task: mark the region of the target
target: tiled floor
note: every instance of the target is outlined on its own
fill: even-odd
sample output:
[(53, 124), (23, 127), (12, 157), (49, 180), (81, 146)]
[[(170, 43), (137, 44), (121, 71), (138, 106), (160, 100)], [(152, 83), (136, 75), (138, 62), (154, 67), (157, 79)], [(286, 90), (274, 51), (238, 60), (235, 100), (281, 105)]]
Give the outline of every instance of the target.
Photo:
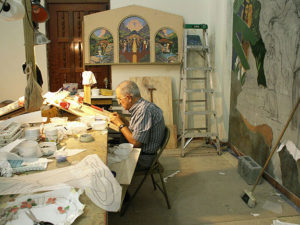
[[(180, 149), (166, 150), (161, 158), (161, 162), (165, 167), (164, 177), (178, 171), (178, 173), (172, 177), (168, 178), (166, 183), (172, 209), (167, 209), (166, 203), (162, 195), (158, 190), (154, 191), (150, 177), (147, 180), (123, 217), (116, 213), (109, 213), (108, 220), (108, 225), (195, 225), (206, 224), (229, 225), (270, 225), (277, 219), (283, 222), (295, 223), (300, 225), (300, 209), (296, 207), (282, 196), (270, 185), (265, 181), (256, 188), (254, 194), (257, 204), (255, 208), (249, 208), (243, 201), (240, 196), (244, 189), (250, 190), (252, 186), (247, 185), (237, 172), (238, 159), (228, 151), (224, 152), (221, 156), (217, 155), (215, 149), (205, 145), (201, 142), (192, 142), (188, 147), (189, 151), (184, 158), (180, 157)], [(134, 180), (133, 187), (137, 182), (139, 180)]]

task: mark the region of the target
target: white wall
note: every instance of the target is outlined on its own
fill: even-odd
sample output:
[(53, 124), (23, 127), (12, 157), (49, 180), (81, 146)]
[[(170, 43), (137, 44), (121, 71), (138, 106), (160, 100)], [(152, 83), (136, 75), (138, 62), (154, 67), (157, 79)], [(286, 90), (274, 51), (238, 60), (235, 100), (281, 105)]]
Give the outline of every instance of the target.
[[(232, 4), (233, 0), (167, 0), (111, 0), (111, 9), (117, 8), (134, 4), (184, 16), (184, 23), (207, 23), (210, 43), (212, 50), (212, 63), (214, 67), (214, 71), (215, 87), (217, 91), (216, 96), (218, 96), (217, 103), (217, 112), (219, 123), (220, 138), (226, 142), (228, 135), (228, 127), (230, 102), (230, 83), (232, 36)], [(0, 27), (1, 33), (0, 40), (0, 102), (7, 99), (15, 100), (24, 94), (26, 83), (25, 75), (23, 75), (21, 67), (25, 60), (25, 54), (22, 21), (8, 22), (0, 20)], [(178, 87), (179, 83), (179, 66), (161, 65), (140, 65), (136, 66), (132, 65), (112, 65), (112, 85), (114, 89), (120, 81), (127, 79), (132, 76), (168, 76), (172, 77), (173, 91), (173, 99), (177, 98)], [(36, 62), (42, 72), (44, 83), (43, 88), (44, 92), (48, 91), (48, 77), (46, 53), (46, 45), (35, 46)], [(45, 28), (44, 24), (40, 24), (40, 31), (45, 34)], [(176, 114), (176, 109), (174, 109), (174, 122), (177, 123)]]
[[(188, 0), (184, 1), (180, 0), (150, 0), (111, 0), (111, 9), (122, 7), (134, 4), (184, 16), (184, 23), (193, 23), (197, 24), (202, 23), (208, 24), (209, 43), (212, 49), (211, 59), (214, 70), (213, 77), (215, 81), (215, 87), (217, 91), (216, 96), (218, 97), (216, 102), (220, 137), (223, 141), (227, 141), (229, 125), (230, 91), (231, 57), (232, 35), (232, 6), (233, 0)], [(180, 73), (180, 66), (162, 65), (112, 65), (112, 85), (114, 89), (121, 81), (134, 76), (168, 76), (172, 77), (173, 91), (173, 100), (177, 99)], [(177, 123), (176, 108), (173, 109), (174, 117), (174, 122)]]
[[(26, 61), (25, 58), (24, 34), (23, 27), (23, 20), (13, 21), (8, 22), (0, 19), (0, 31), (1, 29), (0, 43), (0, 102), (7, 100), (17, 100), (19, 97), (24, 96), (24, 93), (26, 85), (26, 77), (23, 73), (22, 68), (22, 64)], [(44, 82), (43, 86), (43, 90), (45, 93), (48, 89), (48, 76), (46, 54), (46, 45), (40, 45), (35, 47), (35, 53), (36, 63), (39, 67), (42, 73)], [(45, 34), (45, 25), (40, 23), (40, 27), (39, 31)], [(43, 4), (43, 1), (40, 2)]]

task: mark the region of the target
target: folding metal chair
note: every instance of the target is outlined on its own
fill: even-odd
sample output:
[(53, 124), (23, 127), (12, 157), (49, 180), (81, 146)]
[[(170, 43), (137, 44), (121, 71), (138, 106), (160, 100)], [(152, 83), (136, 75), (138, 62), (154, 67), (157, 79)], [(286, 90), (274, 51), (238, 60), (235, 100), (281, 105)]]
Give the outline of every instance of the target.
[[(128, 208), (130, 204), (142, 186), (146, 179), (148, 175), (151, 175), (153, 186), (155, 191), (157, 186), (162, 193), (166, 201), (169, 210), (171, 207), (169, 201), (165, 184), (163, 180), (163, 178), (162, 174), (164, 170), (163, 166), (159, 163), (159, 159), (167, 144), (169, 140), (170, 134), (168, 127), (165, 127), (165, 131), (164, 138), (161, 144), (159, 149), (156, 154), (156, 156), (150, 168), (145, 170), (140, 171), (136, 171), (134, 175), (137, 176), (141, 175), (145, 176), (143, 178), (136, 189), (134, 193), (127, 203), (123, 205), (123, 207), (121, 210), (121, 216), (123, 216)], [(154, 174), (159, 174), (161, 185), (160, 187), (159, 183), (154, 179)]]

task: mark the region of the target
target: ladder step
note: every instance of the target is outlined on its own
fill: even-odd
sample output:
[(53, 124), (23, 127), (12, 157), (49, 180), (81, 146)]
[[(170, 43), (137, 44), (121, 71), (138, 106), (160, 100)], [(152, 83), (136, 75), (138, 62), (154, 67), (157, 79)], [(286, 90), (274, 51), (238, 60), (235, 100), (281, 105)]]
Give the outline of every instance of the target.
[[(207, 100), (186, 100), (186, 102), (207, 102)], [(181, 99), (181, 101), (182, 101), (182, 100)]]
[(215, 115), (216, 114), (215, 111), (185, 111), (185, 115)]
[(209, 51), (208, 50), (210, 49), (206, 46), (196, 45), (189, 45), (185, 48), (192, 50)]
[(207, 128), (203, 127), (205, 128), (190, 128), (184, 129), (187, 131), (194, 131), (203, 130), (207, 130)]
[(212, 67), (186, 67), (185, 70), (188, 71), (200, 71), (198, 70), (203, 71), (212, 71)]
[[(185, 102), (189, 103), (190, 102), (207, 102), (207, 100), (205, 99), (201, 100), (186, 100)], [(179, 99), (179, 102), (182, 102), (183, 100), (184, 99)], [(177, 99), (176, 101), (178, 101)]]
[(185, 91), (186, 93), (199, 92), (210, 93), (214, 93), (214, 90), (212, 89), (186, 89)]
[(208, 78), (204, 77), (202, 78), (181, 78), (181, 80), (185, 80), (183, 79), (188, 80), (205, 80)]
[(202, 137), (206, 137), (219, 136), (215, 133), (208, 132), (198, 133), (192, 132), (188, 132), (184, 134), (183, 137), (185, 138), (189, 138)]

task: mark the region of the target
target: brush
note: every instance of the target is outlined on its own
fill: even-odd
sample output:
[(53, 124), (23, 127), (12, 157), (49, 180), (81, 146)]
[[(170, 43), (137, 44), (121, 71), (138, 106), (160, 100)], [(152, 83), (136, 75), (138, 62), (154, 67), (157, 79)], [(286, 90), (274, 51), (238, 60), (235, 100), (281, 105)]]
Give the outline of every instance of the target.
[(242, 200), (251, 208), (255, 207), (256, 203), (256, 200), (253, 194), (254, 191), (261, 178), (273, 155), (279, 144), (281, 139), (285, 132), (300, 102), (300, 98), (298, 98), (298, 100), (291, 113), (281, 133), (272, 149), (270, 154), (261, 171), (257, 178), (255, 183), (251, 190), (251, 191), (244, 190), (244, 191), (241, 195)]

